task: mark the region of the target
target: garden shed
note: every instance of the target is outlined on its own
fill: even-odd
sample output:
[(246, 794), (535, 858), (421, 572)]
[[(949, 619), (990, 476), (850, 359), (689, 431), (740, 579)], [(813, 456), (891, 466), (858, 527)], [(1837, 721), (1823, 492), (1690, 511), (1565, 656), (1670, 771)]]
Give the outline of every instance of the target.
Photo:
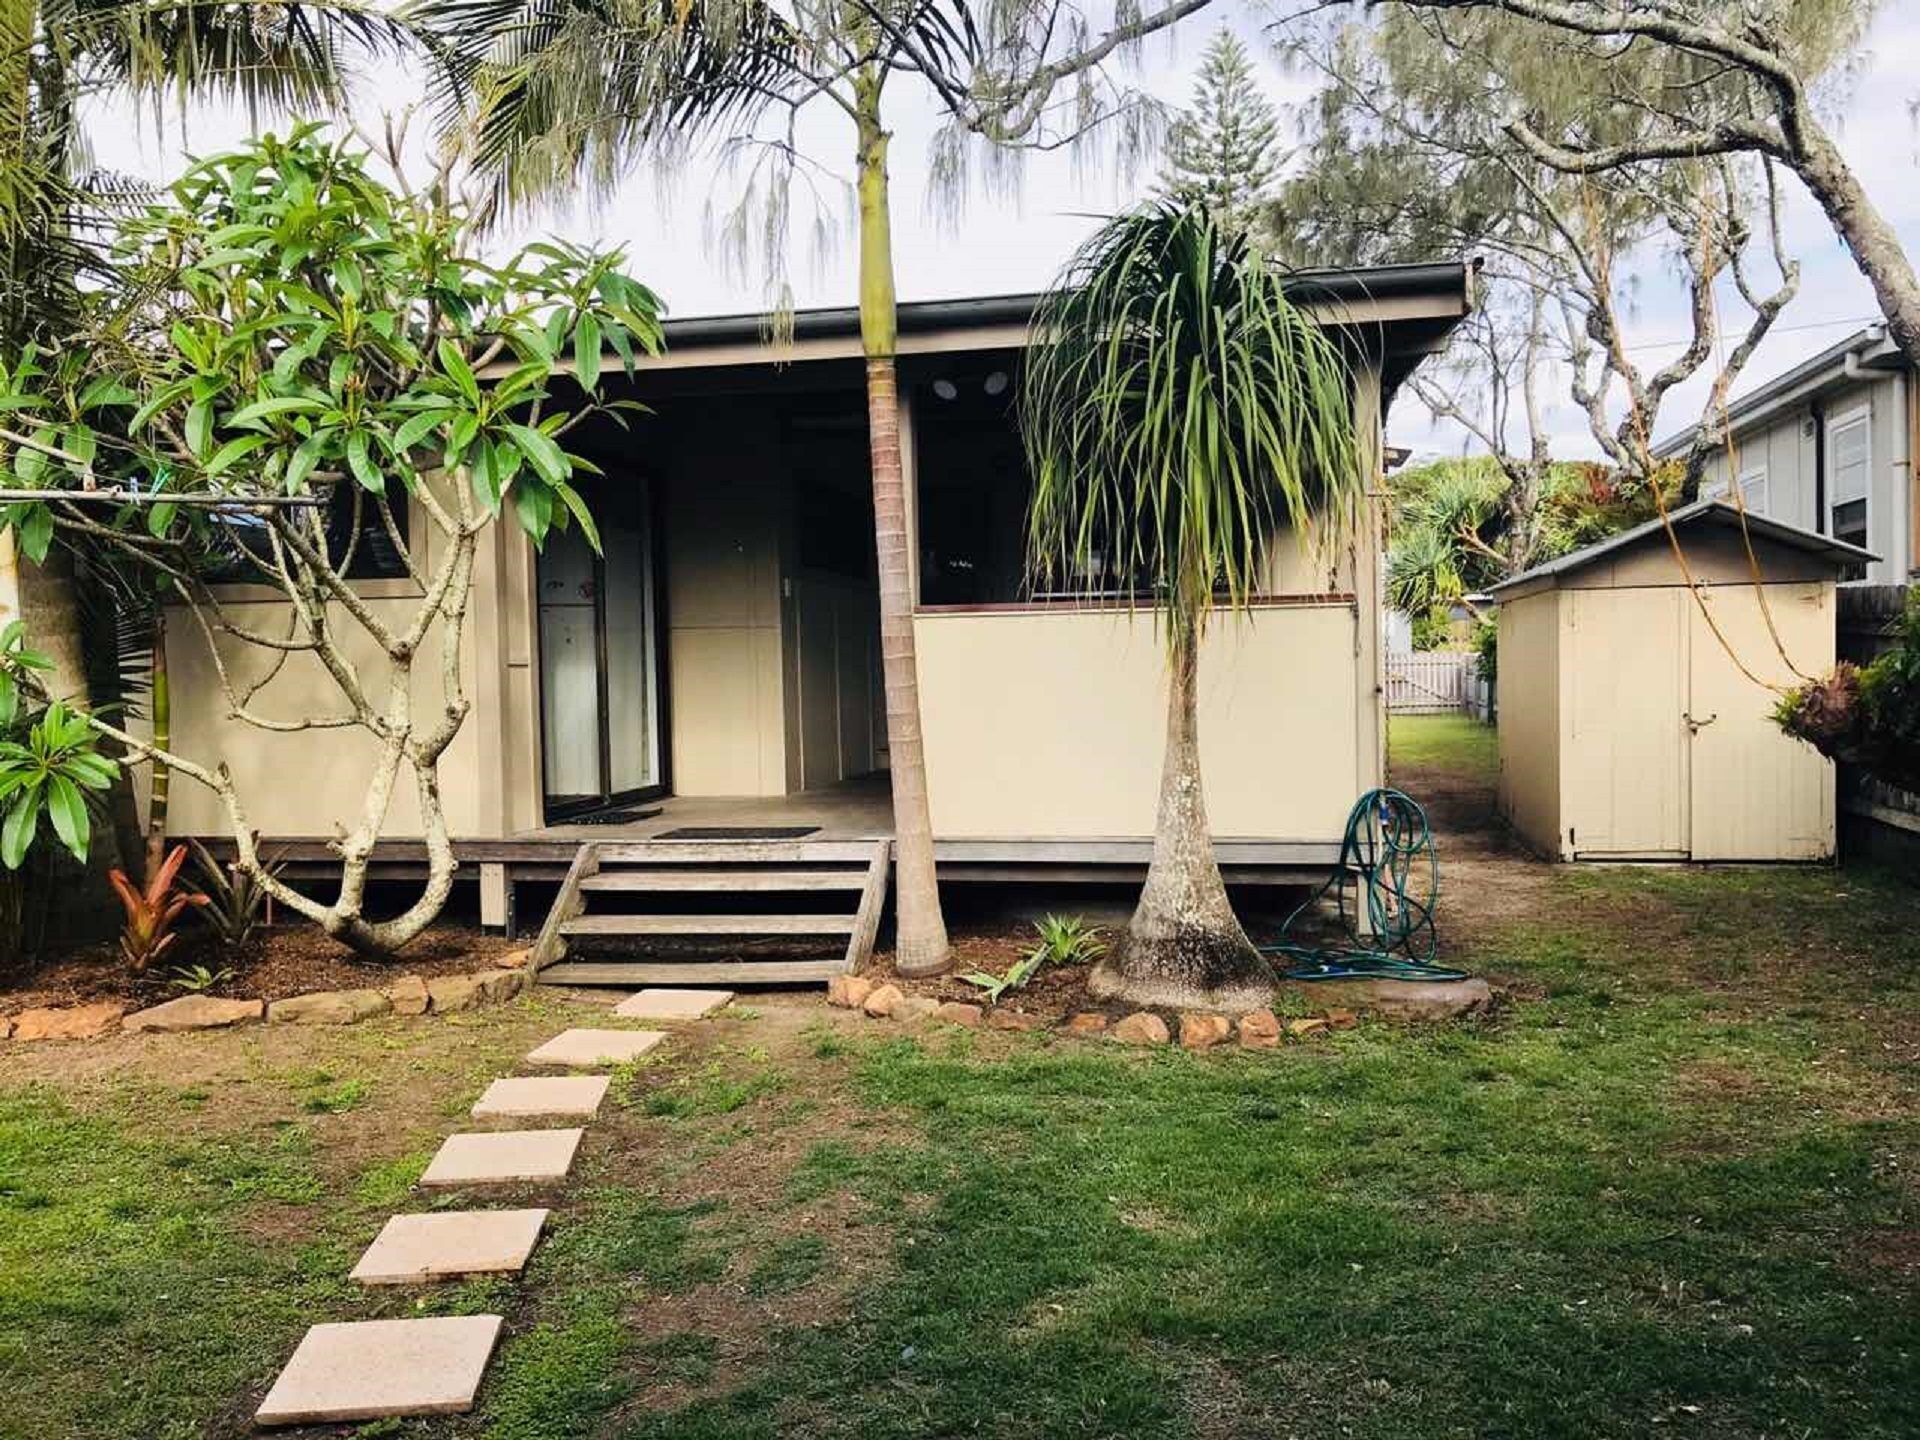
[(1873, 557), (1856, 546), (1707, 500), (1525, 572), (1490, 590), (1499, 613), (1499, 806), (1526, 845), (1563, 860), (1807, 861), (1831, 857), (1835, 848), (1835, 782), (1832, 763), (1777, 728), (1770, 717), (1782, 689), (1830, 670), (1835, 658), (1837, 580), (1846, 569)]

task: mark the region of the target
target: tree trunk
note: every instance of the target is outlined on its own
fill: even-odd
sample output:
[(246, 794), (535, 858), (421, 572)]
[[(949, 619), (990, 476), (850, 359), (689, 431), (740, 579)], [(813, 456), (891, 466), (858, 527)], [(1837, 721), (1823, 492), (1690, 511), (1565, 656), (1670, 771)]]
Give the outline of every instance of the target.
[[(170, 690), (166, 646), (167, 637), (164, 605), (154, 605), (150, 670), (150, 703), (153, 743), (157, 750), (164, 752), (171, 748), (170, 711)], [(164, 860), (166, 850), (170, 768), (163, 760), (156, 758), (151, 762), (149, 790), (149, 809), (144, 852), (144, 876), (150, 881)]]
[(938, 974), (949, 966), (948, 939), (937, 888), (919, 706), (895, 351), (897, 324), (886, 165), (889, 136), (879, 123), (881, 73), (869, 69), (857, 79), (860, 316), (866, 379), (884, 683), (893, 814), (896, 911), (896, 968), (907, 977)]
[(1809, 113), (1804, 97), (1787, 128), (1790, 139), (1799, 141), (1787, 162), (1814, 195), (1871, 285), (1892, 336), (1908, 363), (1920, 366), (1920, 284), (1897, 231), (1879, 211), (1833, 141)]
[(1203, 793), (1197, 730), (1198, 631), (1194, 621), (1178, 622), (1171, 650), (1166, 745), (1152, 860), (1124, 943), (1095, 969), (1088, 988), (1097, 997), (1178, 1008), (1245, 1010), (1270, 1004), (1277, 983), (1272, 970), (1247, 937), (1231, 907), (1213, 848)]

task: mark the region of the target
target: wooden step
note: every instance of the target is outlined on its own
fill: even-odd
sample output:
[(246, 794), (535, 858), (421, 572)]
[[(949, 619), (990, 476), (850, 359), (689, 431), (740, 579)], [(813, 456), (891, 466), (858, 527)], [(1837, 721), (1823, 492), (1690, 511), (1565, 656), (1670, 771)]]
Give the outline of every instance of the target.
[(867, 879), (865, 871), (822, 871), (774, 869), (743, 869), (728, 871), (694, 870), (627, 870), (604, 872), (582, 878), (580, 888), (586, 891), (646, 892), (659, 891), (765, 892), (838, 890), (858, 891), (864, 888)]
[(657, 915), (600, 914), (579, 916), (562, 923), (560, 933), (566, 936), (682, 936), (705, 935), (762, 936), (787, 935), (824, 936), (853, 934), (857, 917), (844, 915), (761, 915), (739, 914)]
[(649, 985), (727, 985), (819, 982), (849, 972), (844, 957), (815, 960), (746, 960), (734, 962), (592, 961), (564, 960), (543, 968), (537, 977), (540, 984), (639, 987)]

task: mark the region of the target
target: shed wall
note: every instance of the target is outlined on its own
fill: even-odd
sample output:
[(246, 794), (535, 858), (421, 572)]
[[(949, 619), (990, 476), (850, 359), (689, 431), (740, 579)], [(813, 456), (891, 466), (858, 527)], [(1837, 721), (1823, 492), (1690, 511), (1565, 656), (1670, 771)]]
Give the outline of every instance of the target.
[(1561, 857), (1560, 812), (1560, 593), (1549, 589), (1502, 605), (1499, 614), (1498, 802), (1500, 811), (1527, 845), (1542, 854)]

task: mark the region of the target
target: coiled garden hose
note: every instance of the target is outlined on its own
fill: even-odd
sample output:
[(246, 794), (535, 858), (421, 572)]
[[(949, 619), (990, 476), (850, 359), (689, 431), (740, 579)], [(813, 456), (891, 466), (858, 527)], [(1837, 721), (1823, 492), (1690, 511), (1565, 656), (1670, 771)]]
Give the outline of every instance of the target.
[[(1339, 860), (1333, 872), (1283, 923), (1280, 941), (1260, 948), (1291, 963), (1283, 978), (1298, 980), (1377, 978), (1429, 981), (1466, 980), (1467, 973), (1433, 963), (1438, 941), (1433, 916), (1439, 892), (1439, 868), (1430, 825), (1422, 806), (1401, 791), (1383, 788), (1366, 791), (1355, 804), (1346, 823)], [(1331, 892), (1335, 897), (1339, 922), (1348, 944), (1313, 946), (1290, 938), (1296, 924)], [(1349, 909), (1349, 879), (1355, 902)], [(1364, 913), (1365, 933), (1358, 922)]]

